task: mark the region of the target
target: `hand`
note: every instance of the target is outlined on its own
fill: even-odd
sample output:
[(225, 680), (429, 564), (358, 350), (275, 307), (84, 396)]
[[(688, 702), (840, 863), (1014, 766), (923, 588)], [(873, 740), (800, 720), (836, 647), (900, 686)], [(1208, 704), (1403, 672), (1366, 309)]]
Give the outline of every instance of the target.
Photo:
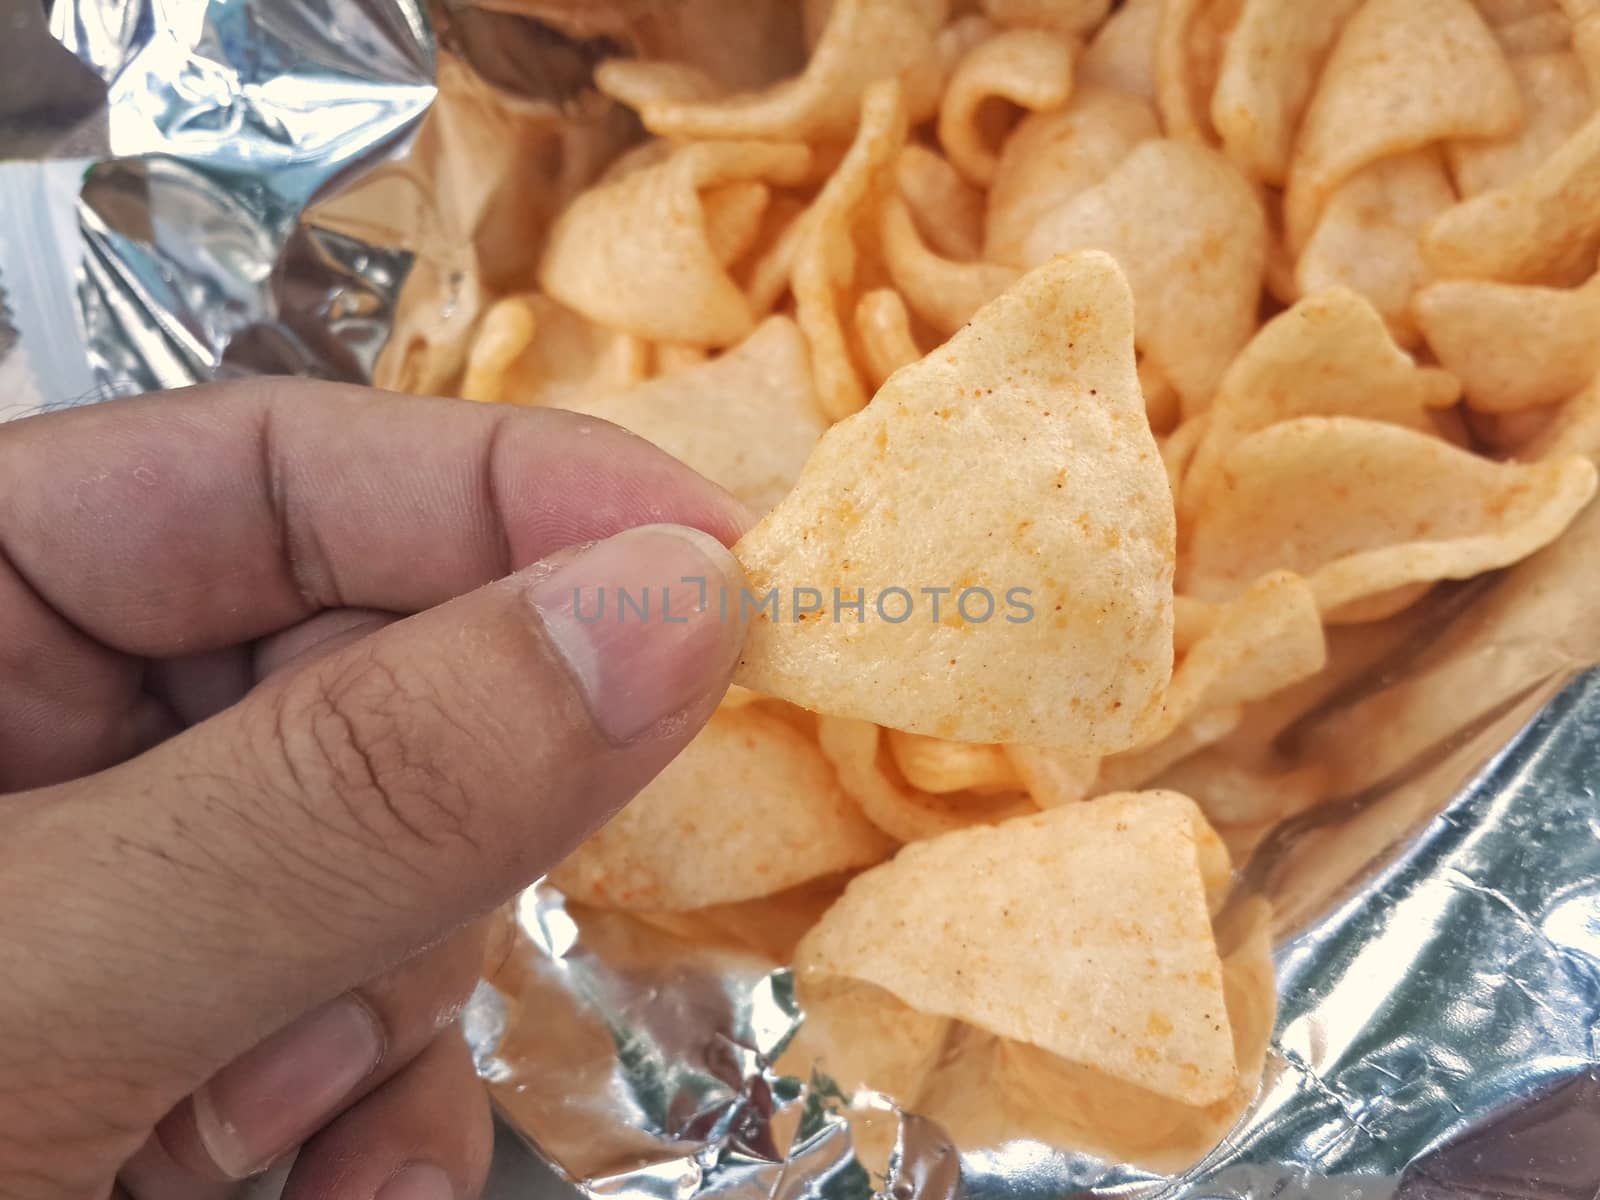
[[(746, 520), (734, 500), (622, 430), (562, 412), (484, 407), (288, 381), (262, 381), (111, 403), (0, 427), (0, 1195), (17, 1200), (202, 1200), (299, 1147), (286, 1200), (464, 1200), (480, 1188), (490, 1152), (487, 1102), (452, 1018), (478, 974), (481, 941), (470, 924), (550, 867), (657, 773), (698, 730), (725, 690), (738, 650), (737, 627), (695, 603), (705, 584), (739, 586), (728, 545)], [(570, 611), (575, 586), (672, 592), (672, 617), (581, 622)]]

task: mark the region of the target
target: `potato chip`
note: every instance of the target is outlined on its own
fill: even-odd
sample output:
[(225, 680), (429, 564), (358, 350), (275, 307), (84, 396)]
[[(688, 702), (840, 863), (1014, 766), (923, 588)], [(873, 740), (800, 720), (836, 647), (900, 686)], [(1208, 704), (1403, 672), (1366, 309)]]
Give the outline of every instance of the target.
[(1046, 747), (1007, 745), (1004, 749), (1024, 789), (1040, 808), (1048, 808), (1084, 800), (1090, 795), (1099, 769), (1099, 756), (1079, 755)]
[(896, 179), (899, 193), (909, 209), (923, 238), (940, 254), (947, 258), (965, 260), (977, 257), (981, 244), (985, 203), (983, 195), (964, 180), (954, 167), (935, 151), (913, 142), (902, 150), (896, 164)]
[(843, 977), (880, 986), (920, 1013), (947, 1016), (1100, 1070), (1168, 1097), (1198, 1105), (1228, 1096), (1240, 1082), (1201, 866), (1201, 841), (1215, 842), (1193, 802), (1172, 792), (1117, 796), (1052, 809), (994, 827), (965, 830), (906, 847), (891, 861), (856, 878), (798, 949), (796, 967), (804, 977)]
[(1317, 599), (1306, 580), (1288, 571), (1273, 571), (1261, 577), (1236, 598), (1213, 611), (1205, 629), (1178, 662), (1163, 700), (1161, 721), (1151, 730), (1150, 743), (1165, 737), (1206, 709), (1229, 707), (1266, 697), (1321, 670), (1326, 663), (1326, 648)]
[(1445, 153), (1459, 194), (1466, 199), (1492, 189), (1513, 184), (1555, 152), (1595, 110), (1582, 68), (1575, 56), (1565, 51), (1558, 53), (1516, 55), (1508, 59), (1522, 94), (1525, 118), (1520, 128), (1509, 137), (1449, 142)]
[(1023, 266), (1025, 242), (1042, 217), (1102, 181), (1137, 144), (1161, 136), (1154, 110), (1144, 101), (1106, 87), (1077, 87), (1067, 107), (1056, 112), (1028, 114), (1006, 137), (990, 189), (984, 233), (984, 256), (994, 262)]
[(1461, 387), (1449, 373), (1419, 366), (1395, 345), (1379, 316), (1367, 300), (1352, 291), (1337, 289), (1311, 295), (1268, 323), (1239, 355), (1224, 377), (1179, 494), (1179, 511), (1186, 523), (1218, 477), (1222, 462), (1241, 438), (1278, 422), (1302, 416), (1350, 416), (1385, 421), (1419, 431), (1430, 431), (1429, 413), (1456, 402)]
[[(1222, 460), (1221, 485), (1206, 492), (1196, 516), (1180, 574), (1181, 589), (1207, 599), (1224, 599), (1267, 570), (1283, 567), (1308, 577), (1326, 620), (1348, 619), (1342, 607), (1408, 586), (1469, 577), (1513, 563), (1554, 539), (1593, 496), (1597, 473), (1588, 460), (1572, 458), (1527, 465), (1494, 463), (1428, 436), (1390, 424), (1347, 417), (1307, 417), (1281, 423), (1243, 438)], [(1366, 611), (1364, 620), (1386, 614)]]
[(1523, 114), (1517, 84), (1502, 50), (1470, 0), (1368, 0), (1348, 21), (1330, 54), (1296, 141), (1285, 198), (1286, 231), (1293, 249), (1305, 246), (1328, 200), (1344, 181), (1370, 163), (1452, 139), (1501, 137), (1515, 132)]
[(1154, 105), (1156, 98), (1155, 71), (1156, 49), (1164, 0), (1125, 0), (1099, 29), (1086, 48), (1077, 70), (1078, 85), (1096, 85), (1124, 92)]
[(1239, 1079), (1230, 1095), (1207, 1106), (1188, 1105), (1114, 1078), (1101, 1071), (1013, 1042), (989, 1037), (961, 1027), (949, 1039), (946, 1061), (936, 1068), (915, 1106), (950, 1132), (960, 1146), (991, 1146), (1026, 1138), (1120, 1163), (1131, 1163), (1162, 1175), (1179, 1175), (1211, 1151), (1237, 1121), (1257, 1093), (1275, 1018), (1275, 991), (1271, 952), (1271, 906), (1255, 899), (1219, 924), (1232, 943), (1222, 962), (1223, 989)]
[(1600, 370), (1600, 274), (1578, 289), (1563, 289), (1467, 280), (1440, 281), (1419, 292), (1414, 309), (1430, 346), (1440, 361), (1461, 379), (1469, 405), (1483, 412), (1504, 413), (1560, 402), (1580, 392)]
[(1136, 299), (1139, 346), (1179, 391), (1186, 416), (1204, 410), (1226, 365), (1254, 332), (1266, 252), (1265, 218), (1257, 195), (1219, 153), (1193, 144), (1154, 139), (1138, 145), (1104, 181), (1042, 218), (1025, 242), (1024, 263), (1031, 266), (1068, 251), (1093, 248), (1111, 252), (1127, 275)]
[(1022, 785), (1003, 748), (999, 746), (950, 742), (889, 729), (884, 735), (893, 759), (902, 777), (913, 787), (928, 793), (947, 794), (968, 791), (981, 795), (1018, 792)]
[(1166, 0), (1156, 41), (1156, 98), (1163, 125), (1169, 137), (1212, 144), (1216, 139), (1210, 123), (1209, 110), (1226, 42), (1243, 6), (1241, 0)]
[(885, 288), (864, 293), (858, 302), (855, 313), (856, 334), (862, 350), (869, 382), (875, 389), (881, 387), (891, 374), (923, 357), (911, 331), (908, 311), (898, 292)]
[(818, 141), (848, 138), (856, 127), (867, 87), (876, 80), (901, 77), (908, 109), (918, 121), (934, 111), (941, 79), (933, 41), (948, 8), (947, 0), (836, 0), (803, 73), (757, 92), (728, 94), (707, 75), (675, 63), (612, 58), (595, 71), (595, 83), (602, 92), (637, 110), (646, 128), (658, 135), (675, 139), (728, 139)]
[(640, 168), (611, 184), (582, 193), (554, 224), (539, 272), (541, 285), (553, 298), (600, 324), (656, 341), (726, 346), (748, 335), (755, 321), (751, 306), (727, 270), (709, 236), (702, 194), (740, 181), (795, 181), (808, 167), (809, 153), (804, 146), (729, 142), (687, 145), (661, 164)]
[[(754, 614), (737, 674), (740, 683), (813, 709), (958, 741), (1054, 744), (1085, 751), (1117, 750), (1137, 740), (1166, 684), (1171, 652), (1170, 578), (1175, 534), (1170, 494), (1142, 409), (1132, 357), (1132, 298), (1112, 259), (1092, 252), (1055, 261), (1025, 276), (945, 345), (892, 377), (867, 409), (824, 434), (790, 497), (735, 546), (755, 597), (776, 596), (777, 604)], [(797, 612), (805, 588), (818, 592), (821, 610)]]
[(1427, 223), (1454, 204), (1456, 198), (1438, 153), (1432, 149), (1372, 163), (1349, 177), (1333, 192), (1296, 265), (1296, 286), (1302, 295), (1342, 286), (1363, 294), (1382, 315), (1396, 341), (1412, 346), (1420, 339), (1409, 309), (1413, 294), (1429, 278), (1417, 238)]
[(999, 25), (1041, 28), (1069, 35), (1080, 35), (1096, 28), (1103, 22), (1112, 6), (1111, 0), (981, 0), (981, 7), (986, 16)]
[(594, 387), (621, 387), (644, 380), (648, 370), (648, 346), (642, 340), (606, 329), (540, 294), (505, 297), (487, 311), (469, 348), (467, 369), (460, 390), (462, 397), (483, 402), (502, 402), (530, 406), (555, 404)]
[(1210, 103), (1210, 118), (1230, 159), (1249, 174), (1277, 187), (1285, 183), (1295, 134), (1327, 56), (1349, 16), (1360, 6), (1361, 0), (1324, 0), (1309, 4), (1301, 0), (1244, 0), (1238, 21), (1226, 43)]
[(841, 787), (873, 825), (897, 841), (912, 842), (934, 837), (979, 824), (989, 824), (1032, 811), (1035, 806), (1024, 797), (1005, 793), (985, 797), (964, 793), (944, 794), (925, 792), (911, 786), (899, 774), (879, 728), (871, 723), (823, 715), (818, 718), (818, 743), (823, 754), (833, 764)]
[(993, 300), (1016, 281), (1020, 273), (1016, 268), (984, 261), (959, 262), (939, 256), (924, 245), (905, 202), (897, 195), (890, 195), (880, 209), (879, 235), (883, 260), (893, 282), (912, 310), (942, 336), (949, 336), (966, 323), (979, 308)]
[(718, 712), (682, 753), (629, 804), (551, 873), (551, 881), (568, 896), (606, 908), (678, 911), (768, 895), (821, 876), (883, 860), (892, 844), (860, 814), (835, 781), (827, 761), (810, 741), (780, 721), (754, 709)]
[(841, 311), (858, 276), (857, 232), (882, 202), (893, 182), (892, 168), (906, 137), (906, 115), (896, 83), (873, 84), (868, 90), (857, 136), (842, 162), (805, 215), (795, 246), (791, 285), (795, 300), (797, 319), (810, 344), (820, 406), (829, 419), (838, 420), (863, 408), (867, 398), (847, 337)]
[(1586, 275), (1600, 249), (1600, 116), (1597, 112), (1553, 153), (1514, 183), (1476, 195), (1440, 215), (1423, 234), (1424, 259), (1442, 276), (1534, 283), (1569, 283)]
[(1204, 413), (1183, 422), (1169, 435), (1158, 439), (1158, 445), (1170, 487), (1175, 498), (1183, 495), (1187, 473), (1198, 445), (1205, 437), (1210, 418), (1210, 413)]
[(826, 425), (816, 405), (804, 341), (792, 320), (775, 316), (764, 323), (745, 342), (718, 358), (633, 387), (569, 394), (556, 405), (615, 423), (648, 440), (732, 493), (754, 513), (766, 513), (789, 492)]
[(940, 104), (937, 129), (939, 141), (951, 163), (972, 183), (986, 187), (993, 181), (1012, 106), (1033, 112), (1054, 110), (1065, 104), (1072, 91), (1074, 45), (1056, 35), (1039, 30), (1019, 29), (1002, 31), (974, 47), (956, 66)]

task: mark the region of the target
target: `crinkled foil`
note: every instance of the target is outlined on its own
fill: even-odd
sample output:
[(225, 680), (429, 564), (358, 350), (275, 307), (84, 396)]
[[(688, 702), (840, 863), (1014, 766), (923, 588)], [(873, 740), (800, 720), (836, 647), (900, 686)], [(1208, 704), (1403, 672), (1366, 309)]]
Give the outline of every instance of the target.
[[(580, 910), (543, 886), (524, 894), (464, 1022), (504, 1117), (540, 1147), (559, 1172), (592, 1197), (1060, 1198), (1067, 1195), (1262, 1198), (1594, 1197), (1600, 1190), (1600, 801), (1600, 508), (1555, 545), (1498, 578), (1441, 589), (1408, 644), (1286, 731), (1282, 746), (1343, 761), (1341, 798), (1273, 832), (1246, 866), (1243, 885), (1274, 900), (1280, 1011), (1259, 1098), (1206, 1160), (1170, 1179), (1023, 1141), (957, 1149), (941, 1127), (880, 1097), (839, 1095), (824, 1079), (784, 1077), (771, 1065), (802, 1019), (788, 974), (753, 949), (685, 943), (632, 917)], [(546, 215), (628, 133), (626, 121), (584, 101), (584, 65), (630, 41), (629, 5), (550, 0), (461, 1), (447, 17), (456, 53), (438, 57), (420, 0), (57, 0), (48, 35), (30, 0), (0, 18), (0, 157), (82, 162), (75, 230), (31, 229), (48, 247), (30, 254), (24, 202), (0, 206), (0, 260), (13, 314), (31, 304), (16, 282), (70, 269), (74, 323), (93, 386), (54, 403), (261, 370), (444, 386), (473, 318), (498, 285), (486, 263), (514, 272), (526, 264), (482, 239), (508, 204)], [(894, 1142), (883, 1173), (864, 1169), (854, 1148), (871, 1121)], [(442, 357), (407, 357), (406, 329), (428, 329)], [(542, 1193), (546, 1183), (502, 1184), (501, 1195)], [(7, 196), (28, 195), (28, 180), (13, 173)]]

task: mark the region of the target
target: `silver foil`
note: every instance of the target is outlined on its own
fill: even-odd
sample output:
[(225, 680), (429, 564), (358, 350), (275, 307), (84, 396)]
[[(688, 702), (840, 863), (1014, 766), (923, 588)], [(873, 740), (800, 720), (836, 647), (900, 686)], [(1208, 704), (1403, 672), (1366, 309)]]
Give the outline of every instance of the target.
[[(1165, 1178), (1024, 1141), (957, 1149), (937, 1123), (898, 1109), (889, 1097), (839, 1095), (824, 1079), (784, 1077), (771, 1065), (802, 1019), (788, 974), (753, 952), (690, 945), (630, 917), (578, 910), (541, 885), (520, 899), (491, 976), (467, 1010), (464, 1024), (503, 1113), (590, 1197), (1054, 1198), (1070, 1195), (1220, 1197), (1591, 1197), (1600, 1192), (1600, 802), (1600, 616), (1587, 610), (1600, 582), (1600, 514), (1592, 510), (1562, 542), (1494, 581), (1444, 590), (1423, 633), (1284, 734), (1286, 746), (1362, 759), (1344, 796), (1271, 835), (1247, 865), (1241, 886), (1275, 900), (1280, 1011), (1260, 1097), (1222, 1145), (1182, 1177)], [(401, 155), (434, 96), (434, 48), (420, 0), (57, 0), (47, 36), (32, 0), (14, 0), (0, 20), (0, 157), (81, 161), (81, 182), (71, 236), (26, 216), (23, 202), (0, 205), (0, 263), (15, 324), (69, 271), (77, 345), (92, 371), (91, 386), (62, 385), (52, 404), (260, 370), (368, 379), (417, 247), (399, 213), (384, 244), (319, 227), (304, 213)], [(895, 1131), (886, 1175), (862, 1169), (852, 1141), (864, 1111)], [(505, 40), (492, 71), (506, 83)]]

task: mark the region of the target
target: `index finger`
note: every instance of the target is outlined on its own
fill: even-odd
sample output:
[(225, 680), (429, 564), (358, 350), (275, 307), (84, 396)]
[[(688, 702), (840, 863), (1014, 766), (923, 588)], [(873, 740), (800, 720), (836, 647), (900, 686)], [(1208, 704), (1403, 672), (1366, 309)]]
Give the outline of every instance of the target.
[(731, 544), (749, 519), (734, 499), (649, 444), (605, 422), (555, 410), (510, 408), (383, 393), (346, 385), (264, 379), (202, 387), (31, 418), (0, 429), (0, 570), (6, 562), (46, 604), (100, 644), (131, 655), (160, 657), (215, 648), (269, 634), (327, 607), (366, 607), (406, 613), (424, 610), (564, 548), (650, 522), (689, 525)]

